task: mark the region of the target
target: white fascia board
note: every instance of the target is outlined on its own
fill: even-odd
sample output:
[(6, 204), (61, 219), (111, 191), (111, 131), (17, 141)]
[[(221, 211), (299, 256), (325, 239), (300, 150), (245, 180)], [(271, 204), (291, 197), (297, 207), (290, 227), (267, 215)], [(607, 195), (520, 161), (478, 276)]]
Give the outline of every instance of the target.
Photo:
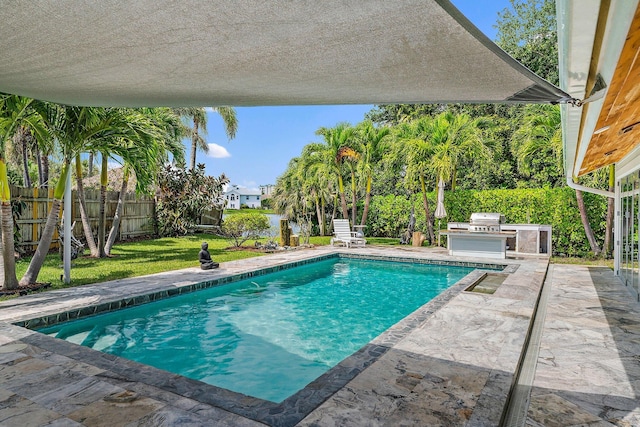
[[(590, 61), (595, 37), (595, 32), (600, 4), (600, 0), (589, 0), (578, 3), (572, 0), (558, 0), (556, 4), (558, 25), (559, 76), (560, 80), (560, 87), (576, 99), (585, 99), (585, 95)], [(567, 104), (561, 106), (563, 135), (565, 174), (573, 174), (573, 169), (583, 108)]]
[[(576, 99), (586, 99), (586, 87), (593, 48), (600, 5), (600, 0), (561, 0), (557, 3), (559, 46), (560, 87)], [(563, 118), (562, 118), (565, 160), (565, 172), (577, 176), (585, 156), (604, 102), (605, 96), (595, 101), (591, 102), (580, 108), (565, 104), (562, 108)], [(610, 6), (596, 70), (609, 86), (613, 76), (639, 0), (612, 0)], [(582, 111), (586, 107), (587, 111), (584, 122), (582, 122)], [(579, 142), (580, 129), (582, 129), (582, 136)]]

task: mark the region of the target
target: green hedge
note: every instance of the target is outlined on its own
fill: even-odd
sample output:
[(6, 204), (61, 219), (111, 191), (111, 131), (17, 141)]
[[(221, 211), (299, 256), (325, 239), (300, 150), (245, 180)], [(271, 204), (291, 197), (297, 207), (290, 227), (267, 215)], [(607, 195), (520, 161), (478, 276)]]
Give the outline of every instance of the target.
[[(446, 228), (446, 223), (452, 221), (467, 222), (472, 212), (499, 212), (504, 214), (508, 223), (550, 224), (553, 228), (552, 237), (554, 253), (578, 256), (588, 254), (590, 248), (582, 225), (575, 195), (575, 189), (566, 188), (540, 189), (493, 190), (480, 191), (462, 190), (445, 192), (445, 206), (448, 216), (441, 220), (441, 229)], [(417, 194), (410, 198), (402, 196), (376, 196), (372, 198), (367, 234), (380, 237), (398, 237), (407, 228), (412, 201), (414, 205), (416, 216), (416, 230), (426, 231), (425, 218), (421, 195)], [(591, 225), (600, 244), (604, 237), (607, 198), (589, 193), (583, 193)], [(436, 191), (429, 194), (430, 209), (435, 211)], [(434, 222), (437, 229), (438, 220)]]

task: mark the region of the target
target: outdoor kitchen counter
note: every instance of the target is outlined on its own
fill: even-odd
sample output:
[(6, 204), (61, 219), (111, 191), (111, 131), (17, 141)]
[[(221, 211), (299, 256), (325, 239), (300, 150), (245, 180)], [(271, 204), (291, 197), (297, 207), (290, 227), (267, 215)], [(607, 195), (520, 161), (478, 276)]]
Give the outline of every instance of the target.
[(440, 234), (448, 236), (448, 242), (447, 247), (451, 256), (470, 256), (488, 258), (495, 258), (506, 259), (506, 239), (516, 237), (516, 231), (479, 231), (457, 230), (442, 230)]

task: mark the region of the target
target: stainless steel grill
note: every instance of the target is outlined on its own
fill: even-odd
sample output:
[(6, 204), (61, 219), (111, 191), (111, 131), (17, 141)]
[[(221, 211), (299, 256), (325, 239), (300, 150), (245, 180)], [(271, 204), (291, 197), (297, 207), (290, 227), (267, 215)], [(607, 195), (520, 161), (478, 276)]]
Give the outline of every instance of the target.
[(501, 232), (501, 224), (505, 223), (505, 216), (499, 213), (472, 213), (470, 219), (469, 227), (469, 231), (474, 232)]

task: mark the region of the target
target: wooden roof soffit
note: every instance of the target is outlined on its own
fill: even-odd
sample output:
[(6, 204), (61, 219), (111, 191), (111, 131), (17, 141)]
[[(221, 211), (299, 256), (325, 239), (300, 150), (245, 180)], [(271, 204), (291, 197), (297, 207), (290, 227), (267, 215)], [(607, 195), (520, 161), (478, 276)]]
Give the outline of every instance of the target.
[(591, 138), (579, 172), (580, 176), (620, 161), (640, 143), (640, 4), (637, 8), (622, 51), (605, 97), (603, 105), (598, 118), (594, 133)]

